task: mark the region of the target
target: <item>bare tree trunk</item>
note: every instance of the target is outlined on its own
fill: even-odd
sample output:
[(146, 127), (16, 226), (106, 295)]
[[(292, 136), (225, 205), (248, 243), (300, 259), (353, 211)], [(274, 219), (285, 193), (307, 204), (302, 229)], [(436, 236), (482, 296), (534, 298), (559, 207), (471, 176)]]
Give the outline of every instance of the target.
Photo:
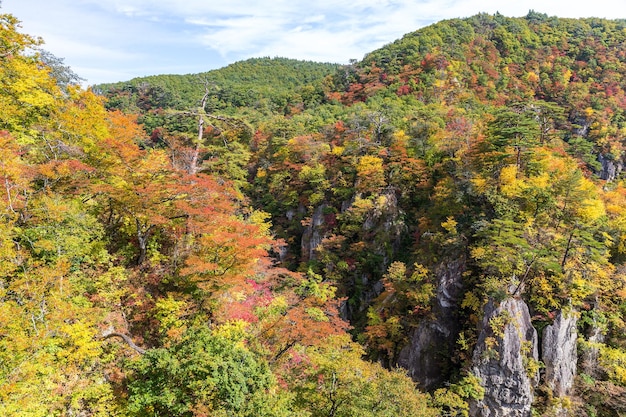
[(115, 337), (121, 338), (125, 342), (134, 350), (140, 354), (145, 354), (146, 350), (138, 346), (134, 343), (130, 337), (124, 334), (112, 331), (105, 331), (101, 337), (102, 340), (110, 338)]
[(198, 129), (196, 142), (190, 165), (188, 169), (188, 173), (192, 175), (196, 174), (198, 170), (198, 161), (199, 157), (200, 149), (202, 143), (204, 131), (204, 116), (206, 113), (206, 105), (211, 92), (210, 93), (209, 85), (206, 80), (204, 85), (205, 89), (205, 92), (201, 100), (200, 106), (198, 110)]
[(152, 225), (150, 226), (144, 231), (140, 221), (136, 218), (137, 236), (138, 242), (139, 252), (138, 256), (136, 260), (136, 265), (138, 266), (142, 265), (146, 258), (147, 254), (147, 246), (149, 237), (154, 226)]
[(561, 264), (561, 268), (564, 268), (570, 251), (572, 246), (572, 241), (577, 228), (574, 228), (571, 232), (569, 236), (564, 254), (562, 260)]

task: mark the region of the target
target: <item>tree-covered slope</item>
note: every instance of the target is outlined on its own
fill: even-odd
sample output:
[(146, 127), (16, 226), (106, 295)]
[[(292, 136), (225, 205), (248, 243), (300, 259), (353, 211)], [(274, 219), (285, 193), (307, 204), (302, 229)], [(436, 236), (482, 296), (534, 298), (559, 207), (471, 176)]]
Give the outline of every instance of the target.
[(382, 82), (387, 93), (390, 89), (400, 95), (408, 95), (420, 98), (423, 102), (438, 101), (460, 106), (473, 107), (475, 102), (494, 105), (514, 105), (519, 102), (532, 101), (545, 101), (559, 106), (565, 120), (557, 120), (566, 141), (574, 139), (577, 147), (586, 147), (588, 143), (577, 143), (583, 139), (593, 144), (596, 150), (612, 159), (620, 159), (619, 137), (624, 126), (625, 99), (624, 94), (626, 20), (580, 19), (561, 19), (531, 12), (524, 18), (508, 18), (501, 15), (478, 15), (471, 18), (444, 21), (405, 36), (401, 39), (367, 55), (357, 67), (348, 89), (341, 95), (344, 101), (352, 101), (364, 90)]
[(416, 391), (413, 382), (402, 372), (391, 371), (362, 359), (363, 349), (346, 335), (347, 323), (339, 317), (334, 287), (317, 275), (295, 273), (277, 266), (268, 254), (282, 245), (270, 235), (267, 214), (254, 209), (227, 176), (201, 172), (183, 156), (200, 151), (199, 146), (189, 147), (183, 142), (167, 142), (173, 146), (148, 146), (150, 140), (133, 115), (107, 110), (102, 97), (69, 84), (62, 68), (50, 68), (36, 51), (39, 41), (20, 33), (16, 17), (0, 14), (0, 242), (0, 416), (294, 416), (351, 415), (437, 415), (429, 395)]
[(26, 54), (36, 41), (17, 33), (14, 18), (3, 15), (2, 40), (12, 54), (0, 54), (1, 171), (5, 185), (0, 232), (0, 344), (0, 405), (5, 413), (111, 415), (361, 416), (412, 415), (528, 416), (533, 415), (619, 416), (626, 408), (626, 303), (626, 188), (621, 173), (625, 160), (626, 20), (561, 19), (532, 12), (522, 19), (486, 14), (440, 22), (414, 32), (345, 67), (280, 59), (253, 59), (201, 75), (148, 77), (86, 91), (71, 87), (62, 92), (39, 57)]
[[(220, 110), (206, 105), (181, 127), (167, 122), (159, 129), (147, 119), (146, 130), (167, 147), (176, 139), (196, 143), (198, 169), (236, 180), (255, 206), (271, 213), (274, 233), (288, 244), (277, 256), (292, 269), (317, 274), (338, 287), (338, 295), (345, 298), (340, 311), (354, 325), (353, 336), (367, 347), (368, 355), (390, 366), (400, 365), (435, 396), (444, 409), (463, 410), (442, 387), (451, 384), (474, 416), (488, 410), (552, 413), (564, 408), (575, 414), (617, 411), (621, 406), (590, 397), (589, 383), (622, 393), (622, 308), (624, 241), (622, 166), (624, 130), (625, 20), (561, 19), (531, 12), (524, 18), (485, 15), (440, 22), (415, 32), (365, 56), (364, 60), (339, 68), (321, 84), (324, 99), (293, 104), (288, 112), (278, 106), (260, 114), (244, 107), (228, 114), (230, 125)], [(505, 374), (516, 391), (512, 400), (500, 390)], [(556, 356), (545, 342), (566, 346), (567, 358)], [(201, 116), (214, 121), (200, 133), (194, 120)], [(564, 329), (579, 338), (578, 347), (562, 338)], [(574, 388), (574, 372), (556, 372), (564, 367), (584, 375)], [(236, 121), (246, 124), (248, 133), (233, 128)], [(218, 93), (207, 91), (205, 97), (215, 99)], [(577, 404), (582, 395), (588, 408)]]
[[(624, 20), (558, 19), (531, 12), (524, 18), (482, 15), (437, 23), (367, 55), (364, 60), (337, 71), (326, 103), (316, 113), (334, 112), (335, 122), (321, 129), (300, 131), (285, 139), (264, 125), (258, 132), (253, 165), (254, 197), (273, 214), (274, 229), (292, 245), (283, 258), (298, 268), (312, 268), (339, 286), (340, 294), (348, 298), (342, 310), (356, 328), (355, 334), (379, 360), (407, 367), (415, 379), (431, 389), (469, 374), (479, 376), (486, 391), (484, 400), (471, 402), (474, 416), (488, 409), (554, 412), (554, 408), (568, 408), (572, 414), (620, 412), (622, 405), (585, 397), (588, 405), (576, 407), (576, 393), (589, 394), (589, 380), (599, 387), (607, 381), (619, 393), (623, 334), (623, 184), (619, 174), (624, 164), (624, 97), (626, 48)], [(546, 336), (557, 324), (578, 336), (578, 345)], [(564, 375), (554, 371), (573, 357), (583, 378), (573, 388), (574, 374)], [(552, 357), (546, 342), (569, 346), (568, 359)], [(499, 387), (507, 377), (516, 388), (513, 401)], [(304, 116), (296, 115), (290, 120), (295, 127)]]
[(107, 107), (112, 108), (145, 111), (161, 107), (184, 109), (197, 106), (199, 99), (207, 87), (212, 93), (209, 105), (212, 110), (226, 111), (232, 108), (250, 107), (282, 111), (297, 103), (304, 102), (319, 102), (323, 97), (321, 90), (321, 83), (326, 76), (334, 72), (339, 65), (302, 61), (284, 58), (254, 58), (237, 62), (220, 69), (198, 74), (180, 75), (161, 75), (137, 78), (126, 82), (98, 85), (94, 86), (94, 90), (110, 98)]

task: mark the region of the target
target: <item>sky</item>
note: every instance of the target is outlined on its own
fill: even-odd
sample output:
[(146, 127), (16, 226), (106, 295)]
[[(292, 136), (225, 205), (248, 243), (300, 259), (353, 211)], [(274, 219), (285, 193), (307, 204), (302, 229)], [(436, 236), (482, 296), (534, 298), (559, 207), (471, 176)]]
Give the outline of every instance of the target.
[(233, 0), (0, 0), (0, 13), (11, 13), (22, 22), (22, 32), (43, 38), (45, 49), (60, 58), (85, 80), (84, 85), (130, 80), (135, 77), (162, 74), (193, 74), (223, 67), (234, 62), (254, 57), (279, 57), (345, 64), (352, 59), (360, 60), (368, 53), (420, 28), (444, 19), (469, 17), (482, 12), (493, 14), (497, 12), (510, 17), (525, 16), (529, 10), (561, 17), (576, 17), (626, 18), (626, 1), (622, 0), (378, 0), (259, 0), (255, 1)]

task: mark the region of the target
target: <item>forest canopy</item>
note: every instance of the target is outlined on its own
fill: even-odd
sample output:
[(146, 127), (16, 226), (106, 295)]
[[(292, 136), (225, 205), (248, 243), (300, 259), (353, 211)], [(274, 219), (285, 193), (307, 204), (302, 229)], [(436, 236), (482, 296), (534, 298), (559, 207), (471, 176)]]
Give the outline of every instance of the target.
[[(18, 19), (0, 14), (0, 394), (0, 415), (33, 416), (474, 416), (495, 408), (517, 407), (535, 415), (618, 415), (626, 410), (625, 278), (626, 242), (626, 190), (622, 176), (626, 131), (626, 20), (563, 19), (532, 12), (521, 19), (489, 14), (443, 21), (409, 34), (346, 66), (278, 58), (255, 58), (202, 74), (153, 76), (83, 89), (64, 62), (42, 50), (40, 41), (20, 32)], [(574, 343), (567, 370), (554, 377), (557, 362), (542, 343), (569, 319)], [(505, 402), (494, 381), (514, 361), (514, 403)]]

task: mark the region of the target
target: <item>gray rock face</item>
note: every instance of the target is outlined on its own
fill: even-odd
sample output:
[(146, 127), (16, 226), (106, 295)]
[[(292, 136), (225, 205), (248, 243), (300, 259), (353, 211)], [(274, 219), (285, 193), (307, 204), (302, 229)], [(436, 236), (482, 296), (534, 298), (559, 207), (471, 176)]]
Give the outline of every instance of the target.
[(592, 316), (593, 317), (593, 321), (586, 330), (585, 338), (591, 343), (591, 346), (584, 350), (581, 356), (580, 361), (582, 371), (588, 375), (598, 379), (602, 374), (601, 367), (599, 363), (599, 349), (596, 344), (605, 342), (604, 326), (600, 323), (597, 322), (596, 318)]
[(542, 343), (542, 359), (545, 365), (545, 382), (553, 391), (554, 395), (560, 397), (568, 395), (572, 387), (576, 373), (577, 355), (576, 343), (577, 339), (577, 318), (571, 314), (564, 314), (560, 311), (553, 323), (545, 328), (543, 332)]
[[(400, 244), (402, 233), (405, 229), (405, 225), (402, 219), (402, 213), (398, 205), (397, 197), (393, 188), (389, 188), (381, 193), (381, 198), (376, 203), (365, 219), (363, 225), (363, 230), (368, 231), (375, 232), (373, 239), (374, 246), (374, 250), (381, 255), (386, 256), (387, 251), (385, 247), (390, 245), (394, 252), (398, 250)], [(384, 259), (383, 263), (386, 267), (389, 263), (389, 259)]]
[(323, 204), (315, 208), (315, 209), (309, 223), (303, 233), (301, 242), (302, 256), (305, 261), (317, 259), (315, 250), (322, 241), (324, 232), (323, 230), (324, 222), (324, 211), (326, 206)]
[(612, 182), (617, 178), (624, 168), (624, 165), (622, 161), (618, 160), (617, 161), (609, 158), (603, 155), (599, 155), (598, 160), (602, 165), (602, 169), (600, 173), (600, 178), (608, 182)]
[(573, 132), (576, 135), (586, 137), (588, 136), (591, 126), (591, 121), (586, 117), (579, 115), (570, 119), (570, 122), (576, 127)]
[(443, 371), (450, 362), (450, 354), (458, 337), (459, 330), (457, 316), (462, 287), (462, 274), (464, 270), (465, 262), (464, 258), (441, 264), (436, 272), (437, 280), (437, 296), (433, 310), (434, 319), (422, 323), (409, 334), (409, 344), (399, 352), (398, 365), (406, 369), (411, 377), (420, 384), (421, 388), (428, 390), (438, 387), (447, 379), (448, 375)]
[(449, 353), (446, 349), (450, 335), (450, 330), (442, 326), (436, 321), (422, 323), (408, 335), (410, 341), (409, 345), (402, 349), (398, 357), (398, 365), (406, 369), (409, 376), (418, 383), (421, 389), (430, 390), (436, 387), (442, 383), (446, 376), (442, 371), (442, 368), (449, 359)]
[(537, 373), (529, 374), (528, 365), (530, 361), (537, 361), (537, 333), (531, 323), (528, 307), (522, 300), (510, 298), (496, 306), (492, 301), (486, 305), (482, 327), (473, 357), (473, 372), (480, 380), (486, 392), (483, 400), (470, 403), (470, 415), (474, 417), (527, 417), (531, 415), (531, 407), (534, 397), (534, 388), (538, 381)]
[(398, 365), (406, 369), (410, 377), (419, 384), (420, 388), (428, 390), (434, 388), (442, 382), (442, 374), (441, 369), (446, 360), (446, 352), (443, 348), (446, 344), (446, 340), (450, 333), (447, 328), (439, 326), (437, 322), (427, 322), (422, 324), (411, 332), (409, 336), (410, 344), (401, 350), (398, 359)]

